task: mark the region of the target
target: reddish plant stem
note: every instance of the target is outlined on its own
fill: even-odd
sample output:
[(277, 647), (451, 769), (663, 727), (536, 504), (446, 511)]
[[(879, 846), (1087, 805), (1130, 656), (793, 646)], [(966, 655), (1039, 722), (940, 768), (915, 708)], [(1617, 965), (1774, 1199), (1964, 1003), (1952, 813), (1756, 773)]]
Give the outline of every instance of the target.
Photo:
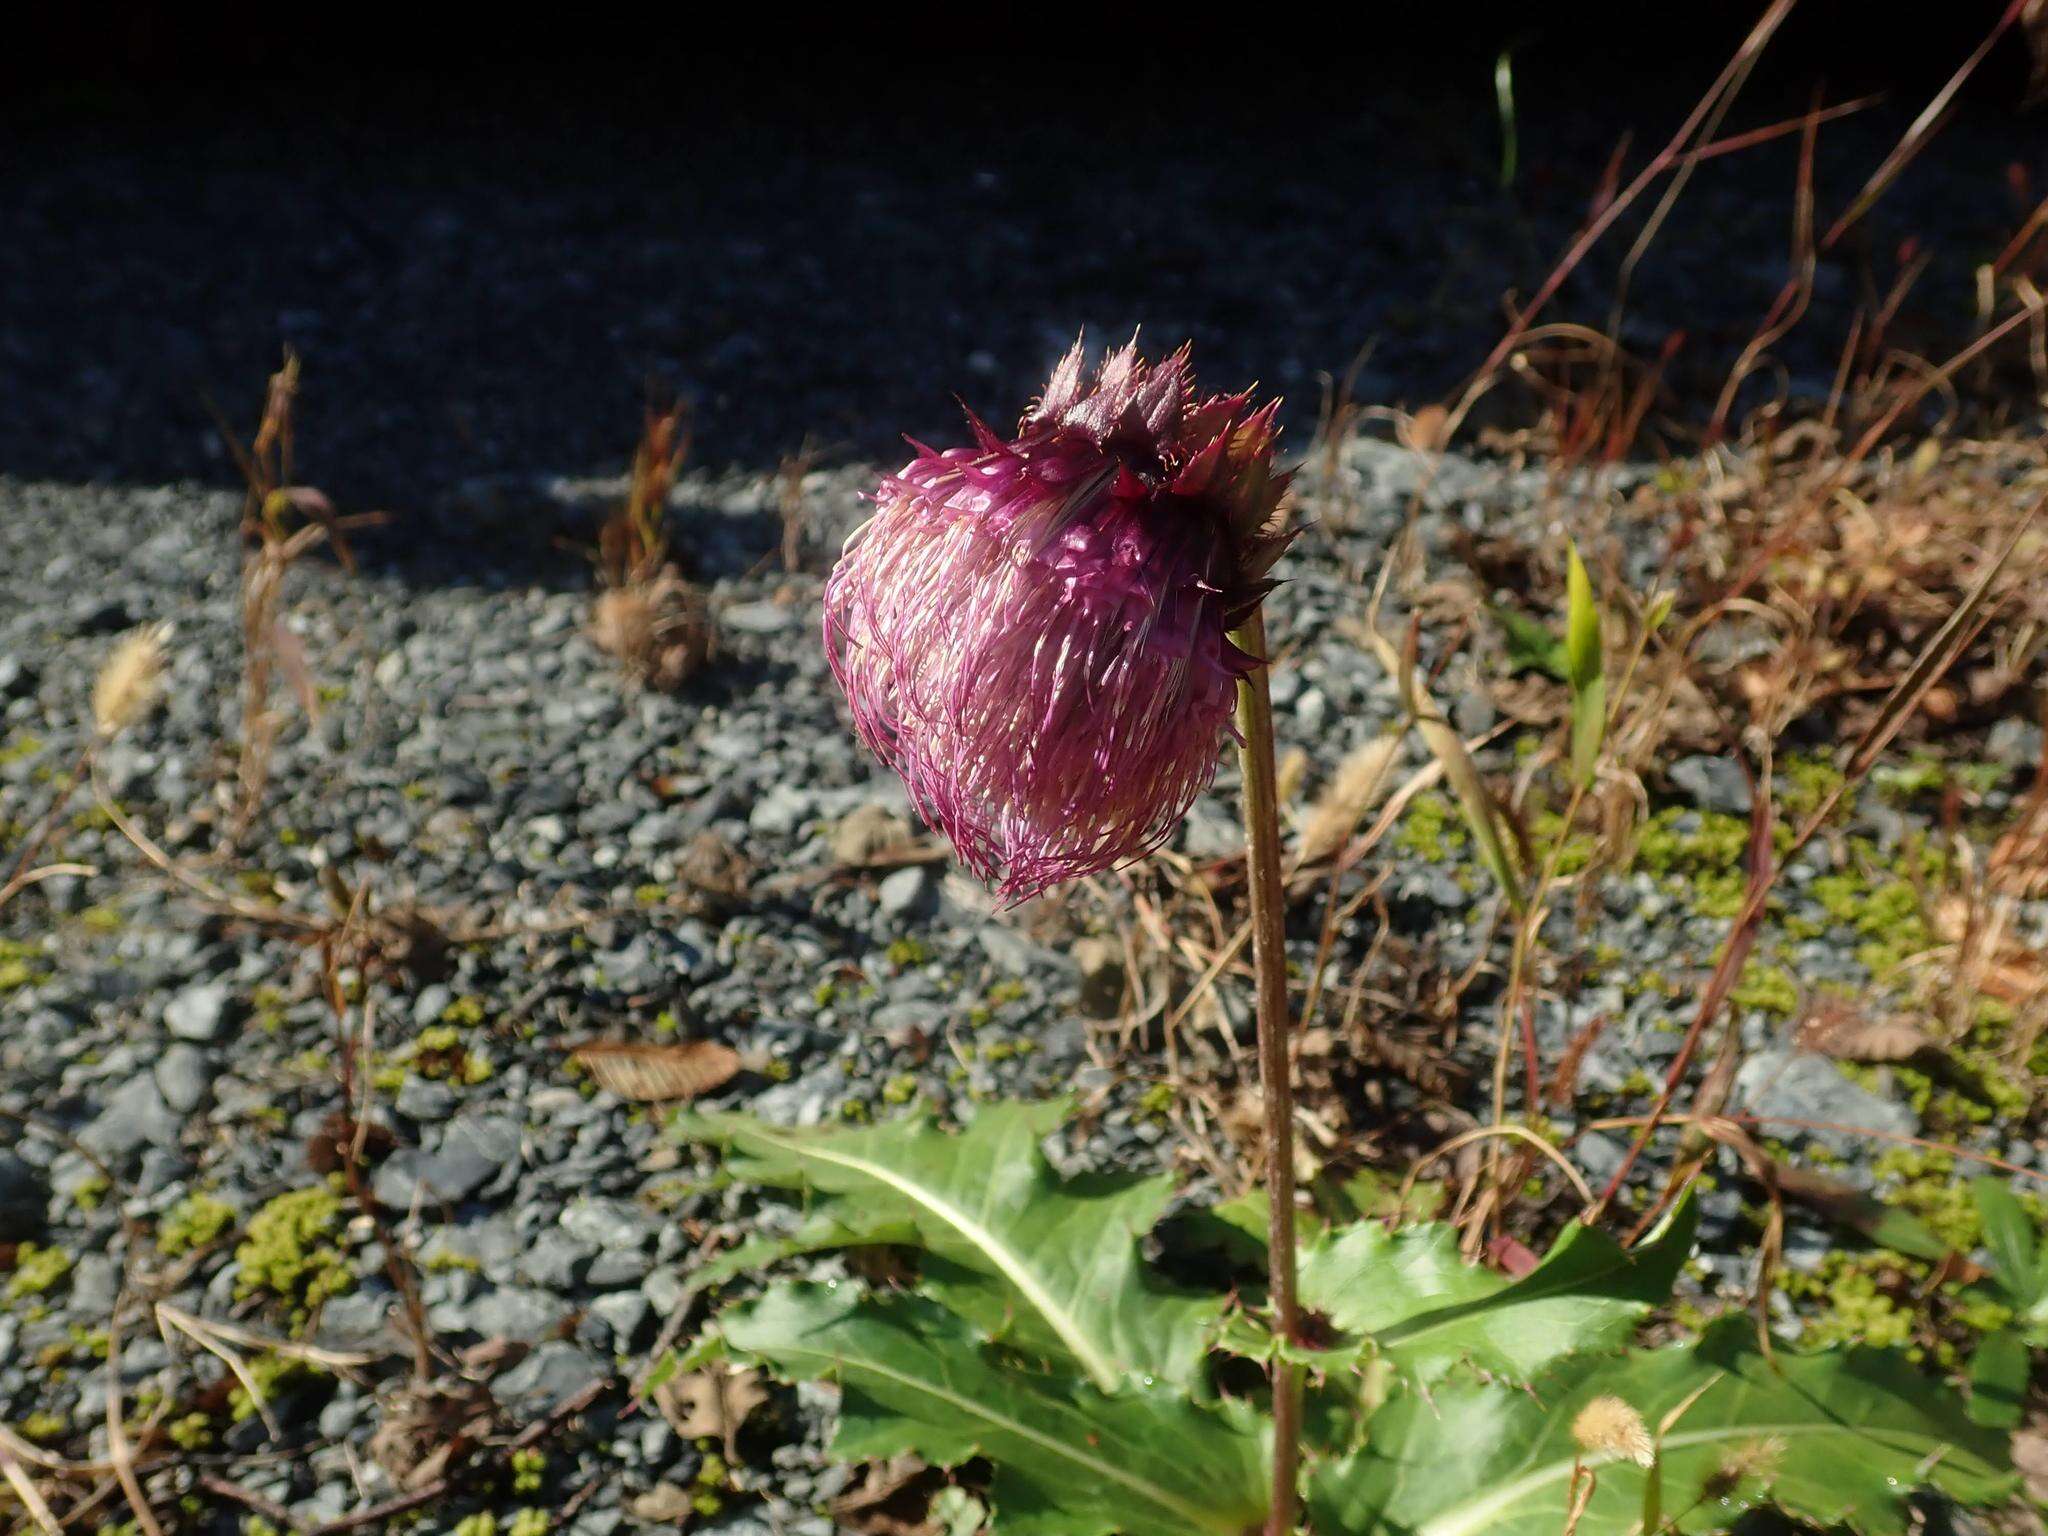
[(1269, 1291), (1278, 1343), (1272, 1371), (1274, 1438), (1271, 1506), (1266, 1529), (1269, 1536), (1289, 1536), (1295, 1527), (1296, 1489), (1300, 1456), (1300, 1371), (1283, 1357), (1286, 1348), (1300, 1342), (1295, 1223), (1296, 1202), (1289, 1004), (1285, 952), (1285, 900), (1281, 874), (1277, 778), (1263, 615), (1256, 612), (1232, 636), (1236, 644), (1261, 662), (1239, 686), (1238, 716), (1254, 963), (1257, 982), (1257, 1039), (1262, 1091), (1266, 1190), (1269, 1208)]

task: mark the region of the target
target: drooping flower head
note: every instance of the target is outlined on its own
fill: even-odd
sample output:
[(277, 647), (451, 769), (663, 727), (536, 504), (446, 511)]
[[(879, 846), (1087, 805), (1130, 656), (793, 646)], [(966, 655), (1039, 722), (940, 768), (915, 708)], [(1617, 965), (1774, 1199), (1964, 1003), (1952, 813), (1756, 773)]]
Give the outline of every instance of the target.
[(925, 448), (876, 492), (877, 513), (849, 542), (825, 589), (825, 646), (861, 739), (900, 775), (923, 818), (950, 837), (966, 864), (1012, 902), (1149, 852), (1165, 840), (1213, 775), (1233, 718), (1238, 681), (1254, 663), (1228, 636), (1273, 586), (1267, 575), (1290, 537), (1279, 510), (1287, 478), (1272, 471), (1277, 401), (1255, 408), (1248, 393), (1197, 398), (1187, 348), (1147, 365), (1131, 345), (1106, 357), (1090, 385), (1077, 342), (1009, 442), (969, 413), (975, 447)]

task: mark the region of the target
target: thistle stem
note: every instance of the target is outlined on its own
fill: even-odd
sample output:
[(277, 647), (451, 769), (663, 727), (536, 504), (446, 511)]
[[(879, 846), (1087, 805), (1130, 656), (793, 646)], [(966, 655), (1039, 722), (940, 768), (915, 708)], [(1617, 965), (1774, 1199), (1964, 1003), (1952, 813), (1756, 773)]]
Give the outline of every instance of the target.
[[(1281, 877), (1276, 763), (1263, 614), (1256, 611), (1233, 635), (1234, 643), (1261, 662), (1239, 685), (1237, 716), (1242, 742), (1240, 756), (1257, 1000), (1256, 1022), (1263, 1105), (1263, 1135), (1269, 1218), (1269, 1292), (1280, 1346), (1300, 1342), (1295, 1221), (1296, 1203), (1289, 1007), (1285, 950), (1285, 903)], [(1272, 1374), (1274, 1433), (1272, 1496), (1266, 1536), (1289, 1536), (1294, 1531), (1300, 1431), (1300, 1372), (1276, 1352)]]

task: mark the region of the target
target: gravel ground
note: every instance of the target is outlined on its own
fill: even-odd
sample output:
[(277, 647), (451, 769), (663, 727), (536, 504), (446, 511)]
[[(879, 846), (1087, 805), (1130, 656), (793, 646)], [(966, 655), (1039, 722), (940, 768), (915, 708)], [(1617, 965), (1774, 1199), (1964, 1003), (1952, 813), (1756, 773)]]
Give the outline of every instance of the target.
[[(677, 493), (678, 537), (713, 583), (726, 648), (712, 671), (679, 698), (630, 693), (583, 634), (589, 599), (480, 562), (447, 587), (305, 565), (291, 581), (292, 622), (319, 678), (322, 719), (279, 747), (272, 805), (242, 852), (216, 860), (239, 662), (232, 498), (183, 486), (148, 492), (0, 481), (1, 825), (33, 822), (77, 750), (92, 677), (117, 630), (162, 613), (178, 615), (165, 708), (101, 754), (105, 789), (169, 854), (241, 898), (321, 911), (323, 869), (369, 881), (386, 911), (414, 902), (454, 932), (496, 929), (379, 988), (372, 1188), (421, 1272), (427, 1323), (444, 1350), (486, 1349), (490, 1392), (516, 1422), (643, 1358), (681, 1306), (691, 1265), (755, 1219), (736, 1196), (710, 1191), (646, 1111), (598, 1091), (567, 1065), (567, 1048), (592, 1038), (719, 1040), (750, 1063), (714, 1100), (794, 1123), (879, 1112), (914, 1096), (958, 1114), (986, 1095), (1075, 1090), (1090, 1109), (1074, 1153), (1094, 1166), (1154, 1164), (1174, 1151), (1153, 1058), (1091, 1028), (1068, 930), (1119, 910), (1113, 891), (1010, 919), (943, 865), (851, 873), (835, 854), (850, 819), (904, 815), (904, 800), (844, 732), (817, 641), (817, 578), (753, 574), (773, 485), (738, 475), (690, 479)], [(408, 1359), (377, 1235), (361, 1217), (317, 1210), (282, 1278), (249, 1243), (278, 1197), (327, 1188), (308, 1155), (339, 1101), (333, 1024), (307, 947), (167, 888), (83, 800), (60, 849), (101, 873), (42, 885), (7, 912), (0, 1106), (76, 1139), (29, 1135), (0, 1164), (0, 1235), (66, 1254), (69, 1272), (0, 1308), (0, 1417), (82, 1440), (105, 1398), (93, 1354), (123, 1280), (117, 1240), (124, 1220), (143, 1224), (125, 1279), (194, 1314), (377, 1354), (369, 1385), (305, 1378), (274, 1405), (290, 1460), (238, 1469), (241, 1483), (314, 1524), (396, 1491), (372, 1441)], [(1395, 534), (1419, 477), (1404, 451), (1361, 441), (1342, 465), (1353, 524), (1305, 543), (1275, 617), (1283, 740), (1328, 767), (1397, 717), (1391, 686), (1341, 627), (1360, 602), (1354, 572)], [(1626, 1110), (1677, 1046), (1675, 1026), (1724, 926), (1668, 878), (1637, 872), (1607, 880), (1583, 948), (1628, 958), (1538, 1016), (1547, 1061), (1594, 1014), (1610, 1015), (1581, 1083)], [(578, 1499), (571, 1529), (599, 1536), (696, 1482), (704, 1455), (655, 1415), (612, 1407), (522, 1495), (488, 1482), (434, 1517)], [(1920, 1123), (1901, 1088), (1789, 1050), (1785, 1003), (1748, 1007), (1743, 1097), (1759, 1111), (1909, 1133)], [(1491, 901), (1454, 837), (1397, 837), (1386, 862), (1395, 938), (1434, 973), (1465, 969), (1491, 933)], [(740, 1469), (724, 1529), (829, 1530), (813, 1509), (844, 1481), (817, 1460), (827, 1405), (806, 1393), (783, 1403)], [(268, 1447), (261, 1418), (235, 1417), (212, 1359), (131, 1336), (120, 1360), (128, 1391), (163, 1393), (205, 1457)], [(1527, 527), (1537, 478), (1452, 458), (1432, 483), (1422, 529), (1434, 571), (1459, 527)], [(1788, 914), (1819, 929), (1785, 957), (1803, 983), (1868, 981), (1854, 941), (1814, 896), (1823, 849), (1787, 871)], [(1679, 834), (1742, 807), (1740, 778), (1705, 756), (1677, 765), (1666, 787)], [(1700, 1295), (1748, 1280), (1748, 1233), (1734, 1182), (1710, 1195)], [(496, 516), (538, 530), (586, 520), (603, 487), (496, 486)], [(751, 866), (744, 893), (684, 912), (694, 840), (707, 834)], [(1995, 817), (2027, 775), (2039, 737), (2017, 724), (1997, 731), (1983, 809)], [(1180, 838), (1196, 860), (1230, 848), (1229, 773)], [(1872, 795), (1849, 830), (1891, 850), (1917, 825), (1908, 809)], [(1481, 1080), (1494, 1012), (1485, 986), (1467, 995), (1460, 1056)], [(1444, 685), (1468, 731), (1494, 723), (1479, 676), (1454, 670)], [(162, 1234), (194, 1219), (193, 1195), (220, 1202), (219, 1230), (188, 1252)], [(816, 503), (845, 512), (865, 470), (816, 474)], [(1339, 936), (1334, 976), (1349, 978), (1373, 935), (1363, 920)], [(1595, 1133), (1575, 1149), (1594, 1178), (1612, 1171), (1621, 1143)], [(1381, 1111), (1396, 1126), (1421, 1113), (1414, 1088), (1390, 1079)], [(1978, 1144), (2031, 1163), (2032, 1142), (2002, 1130)], [(1793, 1263), (1818, 1264), (1828, 1239), (1795, 1229)], [(1218, 1028), (1243, 1034), (1242, 995), (1229, 987)]]
[[(36, 320), (0, 332), (0, 850), (43, 814), (86, 738), (91, 680), (117, 633), (156, 617), (176, 620), (164, 707), (99, 755), (106, 793), (177, 862), (243, 902), (326, 911), (325, 871), (370, 885), (381, 911), (424, 910), (457, 941), (378, 987), (371, 1183), (391, 1236), (415, 1257), (427, 1324), (515, 1425), (642, 1361), (687, 1311), (691, 1266), (757, 1218), (633, 1107), (571, 1070), (568, 1050), (587, 1039), (715, 1039), (747, 1064), (712, 1100), (794, 1123), (1066, 1088), (1089, 1107), (1071, 1153), (1093, 1166), (1199, 1163), (1159, 1109), (1157, 1039), (1119, 1043), (1083, 1001), (1099, 970), (1071, 936), (1122, 911), (1119, 885), (1008, 917), (944, 864), (849, 870), (846, 839), (906, 807), (846, 734), (818, 644), (818, 552), (835, 547), (895, 430), (948, 433), (947, 384), (1000, 417), (1079, 322), (1194, 338), (1206, 378), (1259, 374), (1312, 405), (1314, 378), (1381, 334), (1361, 394), (1382, 399), (1442, 383), (1492, 339), (1482, 296), (1538, 271), (1578, 210), (1611, 120), (1533, 125), (1528, 191), (1502, 199), (1466, 112), (1388, 99), (1336, 128), (1266, 125), (1227, 155), (1180, 148), (1171, 121), (1140, 120), (1128, 159), (1086, 161), (1082, 127), (919, 149), (869, 123), (829, 154), (793, 155), (794, 127), (692, 139), (688, 156), (644, 134), (449, 131), (432, 159), (399, 165), (402, 133), (173, 126), (147, 149), (127, 127), (35, 140), (0, 173), (0, 290)], [(312, 1526), (394, 1495), (408, 1346), (379, 1228), (327, 1189), (313, 1152), (340, 1100), (334, 1025), (308, 945), (172, 887), (80, 796), (55, 851), (99, 873), (44, 882), (0, 915), (0, 1110), (61, 1134), (1, 1134), (0, 1239), (63, 1255), (0, 1303), (0, 1418), (78, 1454), (104, 1445), (105, 1328), (125, 1285), (205, 1318), (373, 1355), (360, 1383), (324, 1371), (283, 1376), (266, 1426), (207, 1355), (128, 1326), (119, 1368), (131, 1415), (158, 1402), (189, 1443), (182, 1479), (211, 1466)], [(270, 804), (241, 847), (223, 853), (240, 669), (236, 511), (191, 386), (242, 403), (285, 338), (307, 355), (304, 479), (401, 512), (352, 577), (308, 561), (287, 592), (322, 707), (279, 745)], [(1603, 1015), (1580, 1080), (1625, 1114), (1665, 1064), (1724, 925), (1684, 884), (1746, 792), (1724, 760), (1673, 762), (1653, 785), (1676, 850), (1670, 868), (1609, 876), (1572, 944), (1615, 961), (1543, 1003), (1535, 1027), (1546, 1061)], [(588, 540), (651, 367), (696, 397), (703, 461), (676, 493), (677, 544), (720, 610), (721, 655), (681, 696), (635, 694), (588, 641)], [(1282, 744), (1307, 751), (1311, 795), (1343, 756), (1398, 718), (1392, 686), (1343, 628), (1419, 490), (1409, 454), (1361, 441), (1306, 496), (1323, 523), (1290, 560), (1275, 623)], [(720, 1481), (701, 1447), (614, 1395), (537, 1467), (471, 1485), (429, 1520), (541, 1507), (584, 1536), (651, 1520)], [(1761, 162), (1707, 187), (1643, 305), (1643, 330), (1745, 331), (1776, 282), (1783, 207)], [(1923, 1122), (1909, 1084), (1789, 1050), (1789, 1005), (1762, 992), (1743, 1008), (1743, 1103), (1761, 1112), (1910, 1134)], [(809, 1391), (778, 1399), (745, 1441), (711, 1529), (823, 1534), (844, 1475), (821, 1461), (831, 1402)], [(1456, 974), (1501, 946), (1468, 852), (1422, 829), (1387, 845), (1387, 905), (1406, 978)], [(1552, 538), (1541, 477), (1454, 455), (1422, 494), (1413, 592), (1454, 568), (1463, 536)], [(1869, 988), (1870, 961), (1825, 894), (1847, 842), (1831, 839), (1788, 869), (1778, 964), (1801, 980)], [(808, 571), (771, 570), (777, 488), (765, 471), (810, 433), (839, 449), (803, 488), (817, 519)], [(2041, 750), (2038, 730), (2015, 718), (1961, 744), (1987, 822), (2008, 812)], [(1734, 1180), (1710, 1193), (1696, 1299), (1743, 1290), (1752, 1237)], [(1863, 797), (1844, 831), (1891, 860), (1934, 824), (1937, 803), (1907, 790)], [(1972, 247), (1994, 224), (1958, 176), (1920, 180), (1908, 214)], [(1498, 640), (1466, 650), (1440, 683), (1462, 730), (1490, 730)], [(1486, 1077), (1497, 997), (1482, 984), (1438, 1030), (1476, 1084)], [(1426, 1094), (1390, 1073), (1375, 1109), (1395, 1146), (1429, 1144)], [(1228, 769), (1177, 844), (1197, 864), (1233, 845)], [(1422, 148), (1349, 197), (1360, 155), (1403, 130)], [(1622, 528), (1627, 573), (1645, 585), (1664, 552), (1660, 528)], [(1240, 990), (1223, 988), (1198, 1057), (1245, 1028)], [(1338, 935), (1333, 975), (1350, 978), (1375, 937), (1363, 916)], [(1972, 1144), (2031, 1165), (2032, 1135), (1992, 1122)], [(1622, 1143), (1590, 1132), (1575, 1151), (1596, 1180), (1616, 1167)], [(745, 867), (737, 889), (703, 890), (707, 846)], [(1296, 173), (1252, 187), (1253, 168), (1284, 134)], [(1831, 1240), (1795, 1227), (1787, 1262), (1815, 1271)], [(2002, 147), (1963, 123), (1957, 163), (1982, 166)], [(198, 1525), (227, 1531), (244, 1511), (204, 1495)], [(1171, 185), (1172, 220), (1137, 216)], [(1485, 761), (1513, 767), (1512, 734)]]

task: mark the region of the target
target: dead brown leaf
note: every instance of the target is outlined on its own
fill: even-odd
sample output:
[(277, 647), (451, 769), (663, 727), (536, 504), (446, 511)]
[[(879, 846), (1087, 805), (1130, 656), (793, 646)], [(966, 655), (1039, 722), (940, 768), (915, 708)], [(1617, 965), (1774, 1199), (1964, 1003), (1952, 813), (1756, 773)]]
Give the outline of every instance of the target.
[(749, 861), (721, 836), (706, 829), (690, 841), (678, 859), (677, 872), (684, 906), (698, 916), (724, 914), (744, 903), (752, 870)]
[(696, 1041), (662, 1044), (599, 1041), (578, 1047), (570, 1058), (587, 1071), (599, 1087), (633, 1103), (654, 1103), (694, 1099), (723, 1085), (739, 1071), (743, 1063), (737, 1051), (716, 1042)]
[(370, 1456), (388, 1473), (397, 1487), (408, 1492), (430, 1485), (466, 1457), (495, 1427), (496, 1405), (484, 1385), (457, 1379), (404, 1389), (386, 1401), (383, 1416), (369, 1443)]
[(675, 1374), (654, 1390), (653, 1400), (674, 1433), (686, 1440), (709, 1438), (720, 1440), (728, 1461), (737, 1461), (736, 1436), (748, 1416), (767, 1401), (768, 1393), (758, 1372), (748, 1369), (712, 1369)]
[(2035, 1417), (2013, 1435), (2011, 1456), (2014, 1467), (2022, 1476), (2028, 1497), (2038, 1503), (2048, 1501), (2048, 1419)]
[(671, 1481), (663, 1480), (631, 1500), (628, 1507), (633, 1518), (648, 1525), (665, 1526), (687, 1526), (696, 1516), (695, 1497), (691, 1491)]
[(829, 843), (835, 863), (847, 867), (863, 867), (873, 862), (883, 850), (909, 843), (914, 835), (909, 823), (879, 804), (867, 803), (857, 807), (834, 826)]
[(932, 1496), (942, 1484), (939, 1475), (914, 1455), (906, 1454), (866, 1467), (860, 1481), (831, 1502), (830, 1513), (838, 1526), (868, 1536), (930, 1536), (935, 1528), (929, 1513)]
[(1836, 996), (1820, 996), (1813, 1001), (1798, 1025), (1795, 1040), (1800, 1049), (1847, 1061), (1871, 1063), (1903, 1062), (1937, 1045), (1932, 1035), (1904, 1015), (1873, 1016), (1852, 999)]
[(621, 662), (638, 681), (652, 690), (672, 693), (704, 667), (716, 650), (716, 634), (708, 605), (700, 592), (669, 569), (643, 583), (607, 589), (598, 596), (591, 623), (592, 642)]

